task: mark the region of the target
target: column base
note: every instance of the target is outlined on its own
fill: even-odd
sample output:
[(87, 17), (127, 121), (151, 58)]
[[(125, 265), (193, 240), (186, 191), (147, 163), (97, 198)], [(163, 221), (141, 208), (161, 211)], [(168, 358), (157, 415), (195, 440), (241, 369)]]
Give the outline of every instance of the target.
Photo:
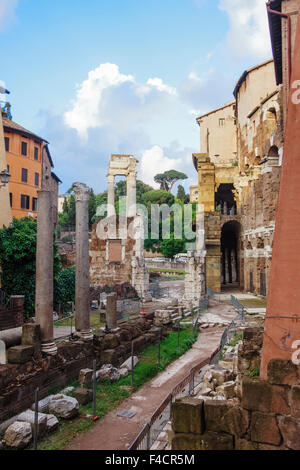
[(92, 341), (94, 336), (94, 335), (91, 330), (84, 330), (80, 331), (76, 331), (75, 334), (78, 337), (82, 340), (85, 341)]
[(47, 343), (42, 343), (41, 348), (43, 353), (44, 353), (50, 356), (55, 356), (57, 353), (57, 347), (55, 342), (51, 342)]

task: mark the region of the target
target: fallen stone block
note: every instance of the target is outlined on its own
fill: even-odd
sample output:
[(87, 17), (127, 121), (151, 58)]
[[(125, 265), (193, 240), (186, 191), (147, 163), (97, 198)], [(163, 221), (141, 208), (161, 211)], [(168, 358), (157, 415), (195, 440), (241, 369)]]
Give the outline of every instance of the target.
[(215, 379), (217, 386), (223, 385), (226, 382), (232, 381), (235, 377), (231, 370), (223, 369), (222, 368), (217, 366), (213, 369), (211, 369), (211, 374), (213, 379)]
[(73, 393), (73, 392), (75, 388), (76, 387), (70, 387), (72, 386), (68, 387), (67, 387), (61, 391), (61, 394), (65, 395)]
[[(33, 431), (35, 423), (35, 415), (34, 411), (30, 410), (28, 410), (18, 415), (18, 422), (22, 422), (29, 423), (31, 426)], [(47, 428), (47, 418), (45, 414), (39, 413), (38, 414), (38, 436), (42, 435), (46, 432)]]
[(49, 412), (64, 419), (71, 419), (78, 415), (79, 405), (78, 401), (74, 398), (61, 394), (57, 395), (54, 395), (51, 399), (49, 403)]
[(12, 364), (23, 364), (30, 361), (32, 358), (34, 354), (34, 346), (21, 345), (20, 346), (16, 346), (9, 348), (7, 352), (8, 356), (8, 362)]
[(126, 368), (123, 368), (119, 369), (120, 378), (124, 378), (128, 376), (129, 374), (129, 370)]
[(59, 422), (57, 418), (53, 415), (48, 414), (46, 415), (47, 419), (47, 432), (49, 432), (49, 433), (55, 430), (56, 430), (59, 425)]
[[(125, 361), (121, 366), (120, 369), (127, 368), (130, 372), (132, 369), (132, 359), (131, 357)], [(134, 368), (135, 368), (139, 361), (138, 357), (136, 356), (133, 357), (133, 362)]]
[[(47, 411), (49, 403), (53, 395), (51, 395), (43, 399), (38, 402), (38, 411), (42, 413), (46, 413), (44, 412)], [(33, 411), (35, 411), (35, 404), (36, 403), (32, 404), (31, 409)]]
[(222, 385), (216, 388), (217, 395), (218, 394), (223, 395), (226, 399), (230, 399), (235, 397), (236, 395), (235, 391), (236, 383), (233, 381), (228, 381), (230, 382), (226, 382)]
[(81, 369), (79, 375), (79, 382), (81, 386), (88, 386), (92, 383), (93, 377), (93, 370), (91, 369)]
[(85, 405), (89, 403), (93, 400), (93, 393), (91, 390), (84, 388), (76, 388), (73, 393), (73, 397), (77, 400), (80, 405)]
[(16, 422), (9, 426), (5, 433), (4, 439), (6, 446), (16, 449), (21, 449), (27, 447), (30, 443), (32, 439), (32, 432), (31, 425), (26, 422), (20, 422), (16, 421)]
[(101, 368), (96, 374), (97, 380), (108, 380), (113, 383), (114, 382), (116, 382), (120, 380), (120, 374), (118, 370), (111, 365), (113, 364), (106, 364), (101, 367)]

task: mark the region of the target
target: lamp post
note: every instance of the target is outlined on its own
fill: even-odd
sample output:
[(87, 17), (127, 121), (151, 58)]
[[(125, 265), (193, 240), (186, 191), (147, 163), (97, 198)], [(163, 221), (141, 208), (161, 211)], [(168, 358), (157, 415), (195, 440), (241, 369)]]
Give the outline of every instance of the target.
[(0, 188), (5, 187), (9, 182), (11, 174), (7, 171), (9, 170), (2, 170), (4, 171), (0, 172), (0, 182), (3, 184), (0, 184)]

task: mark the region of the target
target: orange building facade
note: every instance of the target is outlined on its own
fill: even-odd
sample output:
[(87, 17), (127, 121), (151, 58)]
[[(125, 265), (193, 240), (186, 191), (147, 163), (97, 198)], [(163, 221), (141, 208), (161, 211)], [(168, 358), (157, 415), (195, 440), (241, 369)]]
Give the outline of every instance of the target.
[[(3, 124), (7, 165), (11, 176), (9, 184), (9, 192), (11, 209), (13, 218), (33, 217), (37, 217), (37, 210), (38, 190), (42, 189), (51, 189), (46, 187), (44, 174), (46, 169), (50, 174), (45, 177), (56, 185), (58, 190), (58, 184), (60, 181), (51, 170), (53, 164), (48, 147), (48, 142), (7, 118), (3, 115)], [(44, 161), (47, 158), (46, 166)]]

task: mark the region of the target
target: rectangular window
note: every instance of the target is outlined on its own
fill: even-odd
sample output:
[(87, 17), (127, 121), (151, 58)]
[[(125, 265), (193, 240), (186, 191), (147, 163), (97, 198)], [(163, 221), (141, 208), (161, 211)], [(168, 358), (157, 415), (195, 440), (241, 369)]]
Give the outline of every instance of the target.
[(225, 125), (225, 120), (226, 119), (223, 118), (219, 119), (219, 125), (220, 127), (224, 127)]
[(5, 148), (6, 152), (9, 152), (9, 138), (7, 137), (5, 137)]
[(22, 169), (22, 176), (21, 180), (23, 183), (27, 183), (28, 179), (28, 170), (23, 168)]
[(39, 186), (39, 173), (35, 173), (35, 186)]
[(37, 160), (38, 160), (39, 152), (39, 151), (38, 147), (34, 147), (34, 159)]
[(21, 153), (23, 156), (27, 156), (27, 143), (22, 141), (21, 146)]
[(121, 263), (122, 261), (122, 241), (120, 240), (111, 240), (107, 243), (109, 243), (108, 248), (108, 259), (109, 263)]
[(32, 201), (32, 211), (35, 211), (36, 213), (37, 209), (37, 204), (38, 200), (37, 198), (33, 198)]
[(12, 193), (9, 193), (10, 201), (10, 207), (12, 207), (13, 197)]
[(26, 195), (21, 195), (21, 208), (27, 210), (29, 210), (30, 206), (30, 197)]

